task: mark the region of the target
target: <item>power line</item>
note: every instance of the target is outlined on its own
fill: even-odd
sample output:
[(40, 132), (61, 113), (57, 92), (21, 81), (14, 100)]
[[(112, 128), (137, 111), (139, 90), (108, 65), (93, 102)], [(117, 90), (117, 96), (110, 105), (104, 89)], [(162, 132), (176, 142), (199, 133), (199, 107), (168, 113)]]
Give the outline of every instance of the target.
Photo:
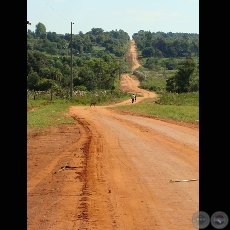
[(45, 2), (49, 5), (52, 10), (54, 10), (58, 15), (59, 13), (59, 17), (60, 16), (66, 20), (66, 21), (70, 21), (65, 18), (58, 12), (45, 0)]
[[(50, 8), (58, 14), (60, 14), (58, 15), (67, 21), (70, 21), (68, 20), (64, 17), (58, 12), (45, 0), (45, 1), (47, 4), (47, 6), (48, 4)], [(72, 26), (76, 28), (78, 27), (74, 26)]]

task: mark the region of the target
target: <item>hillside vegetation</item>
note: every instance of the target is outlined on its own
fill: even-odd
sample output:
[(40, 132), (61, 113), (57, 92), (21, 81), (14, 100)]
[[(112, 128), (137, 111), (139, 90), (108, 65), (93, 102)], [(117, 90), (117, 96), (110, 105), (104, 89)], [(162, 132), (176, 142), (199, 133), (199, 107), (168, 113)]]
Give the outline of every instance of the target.
[[(59, 107), (64, 111), (70, 105), (88, 105), (93, 101), (100, 105), (114, 104), (131, 97), (128, 93), (123, 92), (119, 90), (121, 75), (125, 73), (131, 73), (131, 64), (125, 59), (130, 47), (130, 38), (126, 32), (121, 30), (106, 32), (100, 28), (94, 28), (90, 31), (84, 34), (80, 32), (72, 36), (72, 42), (70, 34), (57, 34), (54, 32), (46, 32), (46, 26), (39, 22), (35, 31), (28, 30), (27, 35), (27, 87), (28, 109), (30, 116), (28, 116), (29, 124), (33, 114), (37, 112), (44, 107), (48, 108), (51, 106), (69, 105)], [(139, 31), (132, 36), (136, 43), (139, 56), (140, 67), (133, 72), (134, 76), (141, 82), (140, 87), (147, 90), (156, 92), (160, 97), (155, 100), (147, 100), (133, 106), (132, 107), (132, 112), (139, 113), (145, 113), (151, 116), (156, 116), (167, 117), (180, 120), (194, 121), (198, 121), (199, 81), (199, 34), (153, 32)], [(122, 106), (116, 109), (130, 110), (130, 108)], [(50, 114), (48, 110), (42, 111), (46, 114)], [(35, 117), (40, 117), (37, 113)], [(37, 121), (41, 124), (44, 122)], [(36, 108), (35, 112), (32, 108)], [(32, 122), (36, 123), (36, 119)]]

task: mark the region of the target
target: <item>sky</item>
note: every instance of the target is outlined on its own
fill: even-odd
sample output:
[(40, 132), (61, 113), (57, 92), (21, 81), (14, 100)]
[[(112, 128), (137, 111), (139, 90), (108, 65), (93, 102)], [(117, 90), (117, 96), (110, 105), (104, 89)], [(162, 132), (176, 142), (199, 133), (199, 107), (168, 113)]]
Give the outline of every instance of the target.
[(80, 31), (85, 34), (95, 28), (101, 28), (105, 32), (109, 32), (113, 30), (122, 30), (128, 34), (132, 40), (132, 34), (137, 33), (141, 30), (153, 32), (162, 32), (166, 33), (170, 32), (175, 33), (195, 33), (199, 34), (199, 0), (27, 0), (27, 20), (32, 24), (27, 26), (27, 30), (36, 31), (36, 25), (40, 22), (46, 26), (46, 32), (55, 32), (58, 34), (62, 34), (71, 33), (71, 21), (72, 23), (72, 34), (79, 34)]

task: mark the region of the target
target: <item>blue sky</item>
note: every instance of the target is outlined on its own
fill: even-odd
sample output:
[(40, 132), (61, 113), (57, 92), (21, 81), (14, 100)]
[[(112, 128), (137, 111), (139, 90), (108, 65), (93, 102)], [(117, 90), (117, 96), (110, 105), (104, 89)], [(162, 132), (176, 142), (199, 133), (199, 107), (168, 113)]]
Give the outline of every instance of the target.
[(27, 20), (31, 22), (31, 25), (27, 25), (27, 29), (35, 31), (36, 25), (40, 22), (44, 24), (47, 32), (55, 32), (59, 34), (71, 33), (71, 22), (73, 22), (72, 31), (73, 34), (77, 34), (81, 31), (84, 33), (91, 31), (92, 28), (100, 28), (105, 31), (118, 30), (120, 29), (128, 33), (131, 39), (133, 34), (141, 30), (153, 32), (168, 32), (195, 33), (199, 33), (199, 0), (27, 0)]

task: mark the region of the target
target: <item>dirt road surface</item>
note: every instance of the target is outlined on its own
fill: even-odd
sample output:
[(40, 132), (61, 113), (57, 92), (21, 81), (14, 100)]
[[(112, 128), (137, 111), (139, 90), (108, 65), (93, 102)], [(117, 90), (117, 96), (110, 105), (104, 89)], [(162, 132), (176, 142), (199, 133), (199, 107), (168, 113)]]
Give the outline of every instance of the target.
[[(67, 115), (73, 117), (77, 122), (73, 125), (66, 125), (48, 128), (39, 133), (28, 130), (27, 176), (27, 230), (34, 230), (111, 230), (115, 229), (124, 230), (192, 230), (197, 229), (192, 222), (192, 217), (199, 209), (199, 135), (199, 130), (197, 126), (189, 126), (184, 123), (179, 124), (135, 115), (118, 113), (112, 110), (107, 106), (99, 106), (72, 106)], [(143, 97), (138, 98), (136, 103), (145, 98), (158, 96), (156, 94), (138, 88), (139, 83), (130, 74), (122, 75), (121, 88), (126, 91), (142, 94)], [(132, 70), (138, 67), (137, 55), (134, 42), (132, 40), (131, 51), (126, 57), (134, 60)], [(121, 103), (132, 105), (131, 99)]]

